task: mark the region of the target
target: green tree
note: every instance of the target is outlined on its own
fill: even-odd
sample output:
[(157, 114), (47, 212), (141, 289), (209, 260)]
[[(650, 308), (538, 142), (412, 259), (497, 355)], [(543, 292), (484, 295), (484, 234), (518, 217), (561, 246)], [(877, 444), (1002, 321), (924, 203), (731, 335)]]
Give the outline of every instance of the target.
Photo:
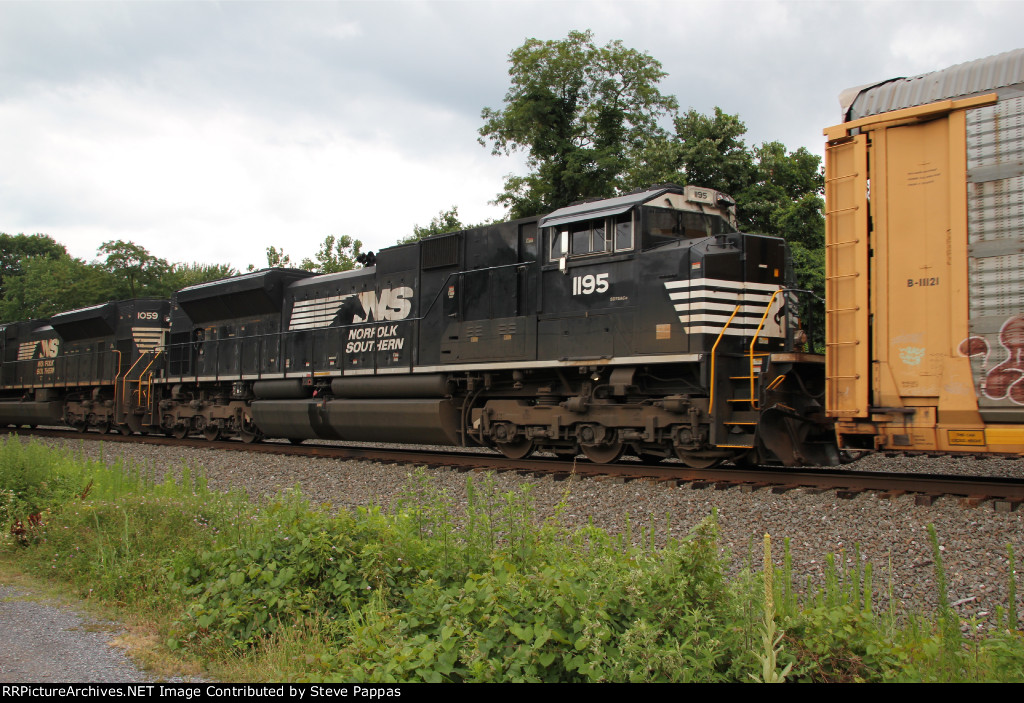
[(11, 277), (20, 275), (23, 271), (23, 263), (33, 257), (44, 257), (52, 260), (56, 260), (68, 256), (65, 247), (46, 235), (39, 234), (29, 235), (20, 234), (16, 235), (11, 235), (0, 233), (0, 297), (2, 297), (7, 279)]
[(632, 165), (626, 180), (630, 188), (641, 188), (655, 183), (670, 182), (682, 185), (687, 183), (717, 189), (736, 197), (751, 181), (755, 167), (753, 154), (747, 147), (743, 138), (747, 128), (738, 116), (725, 113), (716, 106), (713, 116), (705, 115), (692, 109), (674, 119), (675, 135), (657, 134), (646, 141), (638, 158)]
[[(270, 268), (282, 267), (280, 268), (288, 268), (293, 266), (289, 255), (285, 254), (283, 248), (279, 249), (272, 246), (267, 248), (266, 252), (267, 260), (267, 266)], [(253, 270), (252, 265), (249, 270)]]
[(350, 270), (356, 268), (361, 265), (356, 261), (361, 252), (362, 242), (347, 235), (340, 236), (328, 235), (315, 255), (315, 259), (304, 258), (300, 268), (320, 273), (332, 273)]
[(164, 287), (170, 288), (172, 292), (183, 288), (237, 275), (238, 271), (229, 265), (219, 264), (203, 264), (195, 262), (190, 264), (180, 263), (172, 264), (164, 280)]
[[(788, 152), (780, 142), (770, 142), (758, 146), (752, 152), (752, 168), (747, 184), (732, 192), (737, 201), (738, 213), (747, 230), (783, 236), (792, 241), (799, 239), (806, 245), (815, 248), (823, 245), (824, 234), (821, 196), (824, 190), (824, 179), (819, 158), (802, 147), (793, 152)], [(781, 226), (784, 220), (791, 227), (798, 223), (793, 210), (800, 216), (807, 218), (797, 231), (784, 230)], [(820, 233), (820, 239), (814, 238)]]
[(660, 63), (646, 54), (624, 47), (621, 41), (613, 41), (602, 47), (594, 45), (592, 32), (571, 31), (566, 39), (543, 41), (531, 38), (509, 55), (511, 85), (505, 97), (503, 109), (484, 108), (481, 114), (484, 124), (479, 131), (482, 146), (490, 142), (494, 155), (525, 152), (530, 173), (525, 176), (509, 175), (496, 201), (506, 206), (512, 218), (525, 217), (556, 209), (581, 198), (613, 196), (630, 164), (648, 141), (662, 132), (657, 119), (677, 109), (675, 97), (662, 95), (656, 86), (665, 75)]
[(433, 218), (427, 227), (413, 226), (413, 234), (399, 240), (398, 244), (405, 244), (420, 240), (433, 235), (462, 231), (471, 227), (461, 222), (458, 216), (458, 207), (454, 205), (448, 210), (441, 210), (438, 215)]
[(21, 262), (21, 271), (8, 279), (4, 292), (0, 300), (0, 319), (6, 322), (22, 320), (45, 318), (57, 313), (105, 302), (116, 297), (113, 293), (117, 283), (115, 276), (98, 265), (90, 264), (66, 255), (55, 259), (45, 256), (33, 256)]
[(130, 241), (117, 240), (103, 243), (99, 248), (97, 254), (105, 257), (99, 265), (114, 276), (116, 282), (113, 299), (125, 299), (145, 296), (160, 297), (167, 297), (172, 291), (163, 279), (170, 270), (170, 266), (166, 260), (153, 256), (145, 248)]

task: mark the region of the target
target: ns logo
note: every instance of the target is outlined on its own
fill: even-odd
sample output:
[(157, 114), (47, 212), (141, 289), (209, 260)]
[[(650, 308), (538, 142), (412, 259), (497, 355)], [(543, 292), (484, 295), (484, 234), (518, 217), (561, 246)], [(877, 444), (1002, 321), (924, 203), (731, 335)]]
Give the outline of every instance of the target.
[(39, 356), (43, 358), (55, 358), (58, 354), (59, 339), (40, 340), (40, 351)]
[(59, 352), (59, 344), (60, 340), (56, 338), (52, 338), (36, 341), (24, 342), (19, 345), (18, 354), (18, 360), (42, 359), (53, 358), (57, 357)]
[(336, 296), (315, 298), (295, 301), (291, 315), (289, 330), (303, 330), (314, 329), (338, 324), (345, 325), (356, 323), (398, 321), (406, 319), (411, 312), (414, 293), (412, 287), (383, 288), (379, 293), (373, 289), (357, 293), (348, 293)]
[(375, 290), (365, 291), (357, 295), (362, 308), (362, 314), (356, 313), (353, 317), (353, 322), (385, 321), (402, 320), (406, 319), (411, 311), (411, 299), (413, 295), (412, 287), (400, 287), (392, 289), (382, 289), (379, 298)]

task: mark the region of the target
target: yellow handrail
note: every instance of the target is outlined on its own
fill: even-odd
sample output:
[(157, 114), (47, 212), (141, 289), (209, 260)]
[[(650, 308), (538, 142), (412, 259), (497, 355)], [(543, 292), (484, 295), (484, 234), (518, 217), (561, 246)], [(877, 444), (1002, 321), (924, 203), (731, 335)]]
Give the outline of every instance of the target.
[[(140, 374), (138, 381), (138, 386), (139, 404), (143, 405), (143, 396), (142, 392), (143, 378), (162, 353), (162, 350), (155, 352), (153, 358)], [(146, 380), (147, 391), (146, 394), (146, 405), (148, 405), (151, 397), (151, 391), (152, 385), (150, 376)]]
[(775, 298), (782, 292), (782, 288), (774, 292), (757, 328), (756, 329), (751, 342), (748, 355), (750, 360), (750, 401), (753, 409), (757, 409), (758, 405), (758, 401), (755, 395), (755, 380), (754, 367), (755, 353), (754, 349), (756, 342), (774, 302)]
[(741, 306), (737, 305), (733, 312), (719, 334), (712, 348), (711, 356), (710, 381), (710, 393), (708, 415), (712, 415), (713, 406), (715, 395), (715, 368), (716, 350), (729, 325), (738, 312)]
[(115, 415), (115, 419), (119, 419), (117, 417), (119, 409), (117, 401), (119, 397), (118, 392), (118, 382), (121, 377), (121, 372), (120, 374), (122, 356), (120, 350), (113, 349), (112, 352), (117, 355), (117, 363), (114, 381), (114, 398), (115, 406), (114, 411)]
[(122, 388), (122, 398), (125, 405), (127, 405), (128, 400), (127, 395), (128, 384), (130, 381), (129, 375), (134, 369), (144, 358), (145, 354), (142, 354), (124, 374), (124, 380), (125, 382)]

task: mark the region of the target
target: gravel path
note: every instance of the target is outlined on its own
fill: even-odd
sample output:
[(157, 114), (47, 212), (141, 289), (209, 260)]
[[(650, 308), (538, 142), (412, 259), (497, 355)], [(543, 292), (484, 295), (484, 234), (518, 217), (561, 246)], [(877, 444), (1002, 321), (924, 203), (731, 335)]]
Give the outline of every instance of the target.
[(80, 615), (70, 607), (53, 601), (27, 600), (25, 591), (7, 586), (0, 586), (0, 640), (5, 644), (0, 649), (0, 683), (137, 683), (149, 680), (112, 642), (122, 631), (116, 623), (99, 621)]
[[(560, 502), (564, 505), (559, 519), (568, 526), (582, 526), (590, 522), (612, 532), (631, 531), (635, 541), (653, 529), (659, 542), (669, 535), (680, 537), (717, 510), (723, 545), (731, 556), (731, 568), (736, 572), (752, 561), (759, 565), (761, 536), (771, 534), (781, 564), (783, 540), (789, 539), (796, 588), (824, 584), (827, 554), (836, 554), (838, 561), (853, 569), (855, 548), (863, 561), (872, 562), (876, 608), (888, 608), (890, 591), (894, 608), (902, 612), (930, 612), (937, 603), (933, 554), (927, 528), (933, 523), (940, 540), (950, 600), (963, 618), (977, 617), (982, 623), (990, 622), (997, 606), (1007, 605), (1009, 570), (1006, 544), (1012, 544), (1018, 561), (1024, 557), (1024, 510), (1000, 514), (987, 503), (975, 508), (962, 507), (956, 498), (941, 498), (929, 507), (915, 506), (911, 495), (886, 500), (868, 492), (852, 499), (838, 499), (832, 491), (819, 494), (798, 490), (779, 495), (763, 490), (746, 494), (735, 488), (728, 490), (673, 488), (642, 482), (619, 483), (587, 479), (559, 482), (505, 473), (493, 475), (494, 487), (503, 494), (529, 483), (539, 519), (551, 516)], [(266, 455), (149, 445), (72, 440), (45, 440), (111, 462), (118, 460), (159, 470), (163, 467), (201, 466), (213, 488), (241, 487), (253, 495), (271, 495), (298, 485), (312, 502), (348, 507), (374, 503), (390, 508), (408, 484), (413, 467), (366, 462)], [(851, 465), (859, 469), (1014, 476), (1024, 472), (1024, 461), (873, 456)], [(447, 490), (457, 503), (465, 505), (467, 473), (434, 469), (435, 486)], [(1024, 613), (1024, 584), (1018, 583), (1017, 612)]]

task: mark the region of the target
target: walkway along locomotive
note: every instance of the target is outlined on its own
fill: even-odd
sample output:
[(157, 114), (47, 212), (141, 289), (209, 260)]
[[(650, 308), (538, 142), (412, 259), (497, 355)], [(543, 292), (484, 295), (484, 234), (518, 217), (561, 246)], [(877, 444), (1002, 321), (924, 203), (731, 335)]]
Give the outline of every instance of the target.
[(180, 290), (171, 302), (133, 300), (64, 313), (48, 320), (0, 327), (0, 424), (67, 423), (73, 427), (236, 437), (249, 441), (271, 437), (492, 446), (514, 459), (541, 450), (608, 463), (629, 451), (648, 460), (673, 456), (696, 468), (727, 460), (790, 465), (837, 463), (833, 426), (824, 418), (824, 358), (802, 350), (807, 336), (800, 328), (790, 260), (783, 239), (736, 232), (734, 202), (714, 189), (668, 185), (564, 208), (545, 216), (495, 224), (383, 249), (370, 267), (324, 276), (286, 268), (264, 270)]

